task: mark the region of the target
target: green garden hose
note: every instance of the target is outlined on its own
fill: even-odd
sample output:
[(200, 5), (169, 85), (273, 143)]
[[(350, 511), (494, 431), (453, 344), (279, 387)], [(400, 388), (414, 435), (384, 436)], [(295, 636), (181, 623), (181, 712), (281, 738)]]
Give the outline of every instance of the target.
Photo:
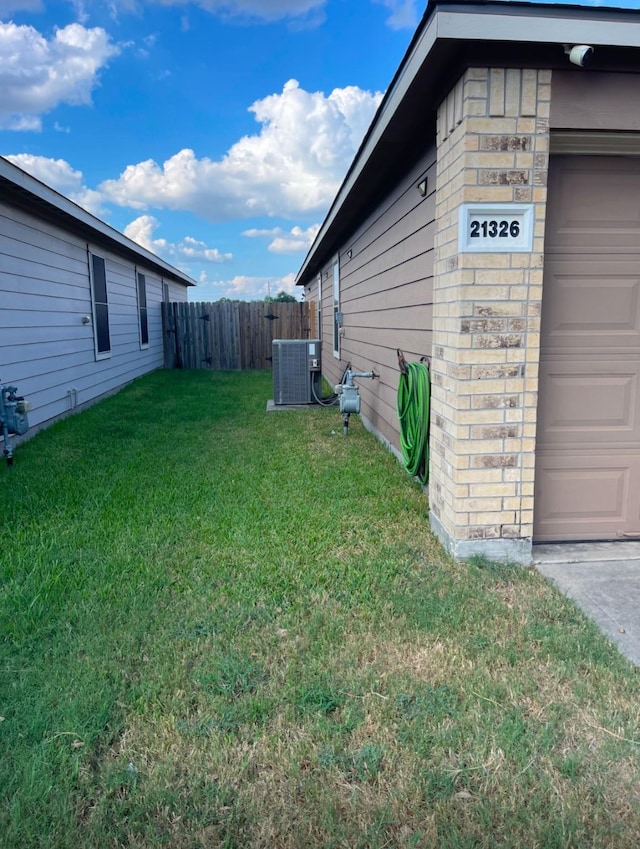
[(428, 366), (423, 362), (403, 363), (404, 369), (401, 373), (398, 389), (397, 408), (400, 424), (401, 445), (404, 464), (410, 475), (417, 477), (421, 484), (425, 485), (428, 481), (429, 469), (429, 446), (430, 378)]

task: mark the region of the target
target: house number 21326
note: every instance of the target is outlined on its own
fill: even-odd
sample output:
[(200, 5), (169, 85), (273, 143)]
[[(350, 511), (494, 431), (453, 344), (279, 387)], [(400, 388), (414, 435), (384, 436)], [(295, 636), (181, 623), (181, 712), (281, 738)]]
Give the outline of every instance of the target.
[(489, 203), (465, 203), (459, 207), (458, 247), (461, 252), (480, 253), (506, 253), (531, 252), (533, 248), (534, 204), (519, 204), (515, 203), (497, 204)]
[(520, 222), (517, 220), (486, 220), (480, 221), (476, 219), (470, 221), (470, 238), (478, 238), (482, 237), (487, 238), (517, 238), (520, 234)]

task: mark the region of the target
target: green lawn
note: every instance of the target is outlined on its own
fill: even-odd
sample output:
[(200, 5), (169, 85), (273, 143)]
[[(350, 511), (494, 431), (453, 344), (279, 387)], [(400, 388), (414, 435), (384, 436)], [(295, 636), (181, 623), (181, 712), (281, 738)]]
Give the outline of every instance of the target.
[(84, 849), (88, 847), (247, 847), (261, 849), (434, 847), (438, 849), (596, 847), (637, 847), (640, 833), (640, 688), (637, 673), (575, 608), (533, 571), (486, 563), (454, 564), (429, 533), (426, 499), (399, 465), (353, 417), (347, 438), (335, 408), (265, 414), (271, 375), (159, 372), (17, 448), (14, 469), (0, 468), (2, 539), (0, 554), (0, 846), (15, 849)]

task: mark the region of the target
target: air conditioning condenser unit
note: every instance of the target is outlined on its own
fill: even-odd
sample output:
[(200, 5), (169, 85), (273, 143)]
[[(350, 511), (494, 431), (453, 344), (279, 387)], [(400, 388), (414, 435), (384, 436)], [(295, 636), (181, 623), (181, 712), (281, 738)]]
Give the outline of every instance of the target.
[(280, 405), (311, 404), (321, 397), (321, 342), (317, 339), (289, 340), (277, 339), (272, 344), (273, 383), (274, 403)]

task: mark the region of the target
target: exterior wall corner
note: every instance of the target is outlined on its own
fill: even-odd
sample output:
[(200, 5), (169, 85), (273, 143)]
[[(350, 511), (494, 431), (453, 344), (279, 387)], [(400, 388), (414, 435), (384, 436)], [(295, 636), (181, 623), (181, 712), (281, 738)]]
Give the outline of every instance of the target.
[[(465, 72), (438, 109), (438, 130), (432, 379), (430, 502), (433, 528), (449, 552), (458, 558), (477, 554), (529, 563), (533, 528), (533, 493), (544, 238), (549, 141), (550, 71), (530, 69), (474, 68)], [(531, 225), (531, 248), (517, 249), (507, 240), (476, 252), (462, 249), (459, 238), (459, 213), (465, 204), (482, 204), (508, 210), (512, 204), (526, 205)]]

